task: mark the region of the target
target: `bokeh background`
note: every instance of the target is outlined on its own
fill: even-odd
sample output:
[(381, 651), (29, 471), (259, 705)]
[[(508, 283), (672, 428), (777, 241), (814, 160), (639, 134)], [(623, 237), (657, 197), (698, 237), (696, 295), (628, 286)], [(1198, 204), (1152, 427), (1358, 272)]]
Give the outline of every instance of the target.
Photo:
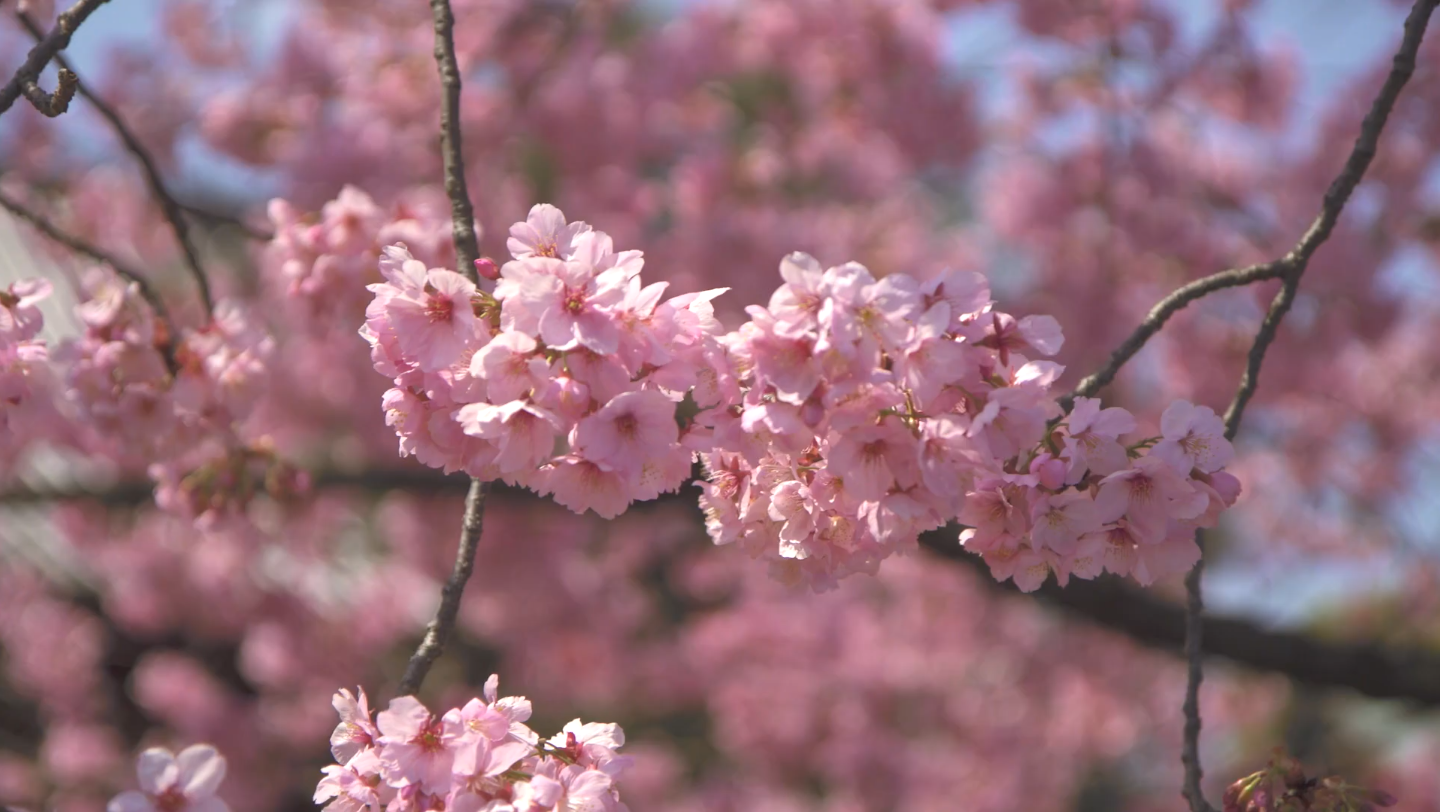
[[(503, 258), (507, 226), (543, 200), (645, 252), (647, 279), (669, 279), (674, 292), (731, 285), (717, 305), (730, 326), (778, 284), (777, 261), (792, 250), (922, 277), (952, 266), (985, 271), (1005, 311), (1054, 314), (1065, 330), (1066, 384), (1095, 369), (1162, 295), (1191, 278), (1284, 254), (1314, 215), (1399, 42), (1404, 5), (1333, 0), (973, 0), (455, 1), (467, 162), (485, 252)], [(285, 498), (260, 497), (216, 523), (156, 508), (140, 442), (62, 411), (43, 430), (0, 436), (0, 802), (33, 809), (95, 809), (133, 781), (131, 753), (144, 746), (214, 741), (231, 760), (224, 795), (235, 809), (305, 809), (327, 752), (333, 690), (360, 683), (380, 698), (393, 688), (449, 568), (465, 484), (397, 456), (360, 326), (377, 247), (400, 238), (437, 265), (452, 261), (436, 134), (438, 96), (428, 8), (395, 0), (111, 0), (79, 31), (67, 53), (82, 80), (123, 113), (193, 216), (211, 285), (256, 314), (276, 345), (244, 432), (311, 476), (313, 487)], [(709, 544), (691, 490), (606, 523), (512, 491), (494, 497), (458, 640), (429, 681), (425, 696), (443, 707), (473, 695), (489, 674), (536, 703), (541, 731), (577, 717), (620, 722), (637, 763), (622, 788), (633, 810), (1179, 810), (1181, 660), (1096, 614), (1000, 589), (980, 567), (919, 550), (821, 596), (785, 590), (739, 550)], [(1267, 365), (1234, 468), (1247, 492), (1211, 542), (1206, 601), (1214, 613), (1329, 644), (1363, 642), (1440, 657), (1435, 584), (1440, 556), (1436, 238), (1440, 240), (1440, 49), (1430, 43), (1393, 117), (1372, 170), (1310, 271)], [(1440, 809), (1440, 726), (1425, 700), (1368, 700), (1343, 687), (1307, 685), (1304, 663), (1276, 671), (1216, 658), (1202, 696), (1210, 796), (1284, 746), (1311, 765), (1386, 787), (1410, 810)], [(79, 100), (64, 118), (45, 120), (22, 103), (0, 120), (0, 188), (145, 271), (183, 324), (202, 319), (193, 284), (135, 163), (92, 109)], [(1224, 409), (1273, 286), (1217, 293), (1177, 316), (1104, 394), (1151, 426), (1175, 397)], [(94, 289), (92, 268), (0, 216), (0, 282), (44, 274), (60, 289), (46, 307), (48, 341), (59, 347), (80, 331), (72, 309)], [(325, 227), (325, 241), (300, 241), (293, 223), (266, 216), (273, 197)], [(0, 22), (0, 66), (8, 76), (29, 45), (10, 19)], [(1148, 606), (1103, 578), (1122, 615)], [(1178, 584), (1161, 584), (1148, 599), (1173, 600)]]

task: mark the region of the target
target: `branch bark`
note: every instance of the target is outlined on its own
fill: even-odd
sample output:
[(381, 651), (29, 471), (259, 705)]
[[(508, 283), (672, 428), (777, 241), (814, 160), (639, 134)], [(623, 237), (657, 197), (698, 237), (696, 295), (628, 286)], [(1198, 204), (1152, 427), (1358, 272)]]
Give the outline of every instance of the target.
[[(86, 99), (107, 122), (140, 165), (153, 195), (159, 204), (176, 237), (188, 268), (197, 285), (206, 313), (213, 316), (213, 300), (208, 281), (202, 267), (181, 206), (167, 190), (152, 156), (115, 109), (88, 89), (61, 54), (55, 53), (54, 60), (61, 69), (61, 90), (66, 87), (64, 79), (68, 74), (71, 82), (70, 94), (73, 96), (77, 89), (82, 98)], [(27, 13), (20, 11), (16, 15), (30, 35), (39, 43), (44, 41), (43, 31)]]
[[(1323, 199), (1320, 212), (1296, 245), (1278, 264), (1283, 268), (1281, 289), (1275, 296), (1253, 342), (1239, 386), (1224, 416), (1226, 439), (1234, 440), (1247, 405), (1256, 391), (1264, 358), (1295, 298), (1302, 277), (1312, 256), (1331, 234), (1347, 202), (1377, 152), (1380, 135), (1400, 93), (1414, 71), (1416, 56), (1437, 0), (1416, 0), (1405, 22), (1403, 39), (1392, 61), (1392, 68), (1362, 123), (1360, 133), (1339, 175), (1332, 181)], [(1182, 758), (1185, 774), (1183, 794), (1193, 812), (1214, 812), (1214, 808), (1204, 796), (1200, 783), (1203, 776), (1198, 743), (1201, 727), (1198, 694), (1203, 677), (1203, 606), (1201, 581), (1204, 565), (1203, 533), (1197, 532), (1196, 542), (1201, 546), (1201, 557), (1186, 579), (1186, 630), (1187, 686), (1183, 709), (1185, 719)]]
[[(59, 15), (55, 27), (32, 48), (25, 61), (12, 77), (0, 90), (0, 115), (9, 110), (23, 93), (35, 104), (37, 100), (25, 90), (38, 82), (40, 74), (54, 57), (69, 45), (73, 33), (91, 14), (109, 0), (80, 0), (74, 6)], [(67, 81), (62, 73), (60, 87), (56, 92), (57, 96), (63, 91)], [(49, 113), (37, 103), (37, 108), (47, 115), (58, 115), (58, 113)], [(45, 95), (37, 86), (34, 90)], [(68, 93), (74, 94), (73, 86)], [(70, 78), (72, 84), (74, 79), (73, 73)]]
[[(1309, 686), (1352, 691), (1373, 699), (1406, 701), (1425, 708), (1440, 708), (1440, 652), (1363, 643), (1325, 641), (1304, 633), (1269, 630), (1245, 618), (1202, 618), (1206, 654), (1223, 658), (1250, 669), (1279, 673)], [(1149, 647), (1181, 654), (1185, 640), (1185, 612), (1183, 607), (1111, 576), (1089, 581), (1074, 579), (1063, 589), (1051, 582), (1033, 594), (1022, 593), (1011, 584), (995, 582), (982, 559), (963, 550), (957, 542), (958, 526), (922, 534), (921, 546), (940, 561), (977, 570), (980, 583), (1021, 600), (1039, 600), (1073, 617), (1116, 632)], [(316, 490), (352, 489), (369, 495), (397, 490), (428, 494), (459, 496), (470, 486), (466, 478), (424, 469), (387, 469), (355, 473), (317, 472), (311, 479)], [(16, 489), (0, 494), (0, 506), (53, 502), (91, 501), (115, 509), (132, 509), (152, 502), (153, 484), (141, 481), (120, 483), (101, 491), (46, 489)], [(527, 491), (497, 483), (488, 499), (517, 508), (531, 508), (547, 501)], [(664, 494), (658, 500), (633, 505), (631, 511), (683, 504), (693, 509), (697, 535), (704, 521), (692, 494)]]
[[(460, 271), (473, 282), (479, 282), (474, 264), (479, 255), (473, 212), (466, 187), (460, 118), (461, 83), (453, 36), (454, 18), (448, 0), (431, 0), (435, 39), (434, 53), (443, 90), (441, 110), (441, 141), (446, 192), (452, 204), (453, 237)], [(454, 567), (442, 591), (440, 604), (419, 646), (410, 659), (398, 689), (399, 695), (412, 695), (418, 692), (431, 666), (440, 655), (453, 630), (463, 592), (473, 569), (476, 549), (483, 530), (483, 517), (489, 484), (473, 477), (469, 485)]]

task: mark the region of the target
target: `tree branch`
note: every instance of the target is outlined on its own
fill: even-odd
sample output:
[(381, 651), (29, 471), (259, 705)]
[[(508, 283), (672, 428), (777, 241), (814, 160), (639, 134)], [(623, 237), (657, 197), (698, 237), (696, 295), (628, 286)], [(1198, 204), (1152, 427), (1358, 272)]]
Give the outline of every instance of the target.
[(182, 202), (178, 204), (182, 210), (198, 218), (234, 228), (240, 231), (247, 237), (256, 241), (267, 242), (274, 238), (274, 232), (249, 224), (239, 217), (229, 214), (219, 212), (191, 204)]
[[(460, 117), (461, 84), (453, 37), (454, 19), (448, 0), (431, 0), (435, 37), (434, 53), (443, 89), (441, 109), (441, 142), (446, 190), (452, 206), (453, 236), (459, 270), (473, 282), (479, 282), (474, 264), (479, 255), (473, 212), (466, 187)], [(483, 519), (488, 483), (472, 477), (466, 499), (455, 563), (441, 594), (441, 601), (420, 645), (410, 659), (398, 689), (399, 695), (412, 695), (418, 692), (432, 664), (440, 655), (453, 630), (464, 589), (473, 569), (477, 546), (483, 531)]]
[(431, 0), (435, 37), (434, 54), (442, 86), (441, 125), (441, 145), (445, 186), (452, 208), (453, 232), (459, 271), (473, 282), (479, 281), (473, 264), (479, 257), (478, 241), (474, 226), (474, 215), (468, 192), (464, 166), (460, 115), (461, 81), (453, 37), (453, 14), (448, 0)]
[[(8, 111), (23, 93), (46, 115), (59, 115), (47, 111), (37, 103), (35, 98), (26, 88), (37, 84), (41, 72), (60, 51), (67, 47), (74, 32), (99, 6), (105, 4), (109, 0), (80, 0), (73, 6), (58, 16), (55, 27), (32, 48), (25, 61), (0, 91), (0, 114)], [(56, 97), (60, 95), (67, 85), (67, 79), (62, 71), (60, 85), (56, 92)], [(44, 93), (35, 86), (35, 90), (45, 97)], [(75, 78), (72, 73), (69, 80), (72, 84)], [(73, 86), (68, 92), (73, 95)]]
[[(115, 109), (81, 83), (64, 57), (57, 53), (53, 59), (61, 69), (61, 89), (65, 88), (65, 76), (70, 76), (70, 95), (74, 95), (76, 88), (81, 96), (86, 99), (107, 122), (140, 165), (152, 192), (170, 225), (182, 250), (186, 264), (196, 282), (206, 313), (213, 316), (213, 301), (208, 282), (189, 232), (189, 228), (180, 205), (167, 190), (152, 156)], [(43, 32), (27, 13), (20, 11), (16, 15), (26, 29), (37, 42), (43, 42)]]
[(1124, 342), (1118, 346), (1105, 366), (1083, 379), (1074, 391), (1060, 398), (1059, 402), (1066, 412), (1070, 410), (1076, 397), (1090, 397), (1113, 381), (1119, 371), (1164, 325), (1173, 316), (1192, 302), (1218, 290), (1281, 277), (1287, 268), (1286, 261), (1282, 259), (1267, 263), (1223, 271), (1191, 282), (1175, 290), (1155, 305), (1144, 320)]
[[(1226, 439), (1234, 440), (1245, 410), (1257, 388), (1264, 357), (1293, 301), (1309, 260), (1330, 235), (1347, 202), (1377, 152), (1379, 138), (1400, 93), (1414, 71), (1416, 56), (1437, 0), (1417, 0), (1405, 22), (1403, 39), (1392, 61), (1391, 71), (1362, 123), (1360, 133), (1340, 173), (1325, 192), (1320, 212), (1296, 245), (1279, 263), (1284, 266), (1282, 287), (1273, 300), (1251, 347), (1239, 387), (1224, 416)], [(1186, 630), (1187, 686), (1183, 709), (1185, 719), (1182, 757), (1185, 773), (1183, 793), (1193, 812), (1214, 812), (1214, 807), (1205, 799), (1200, 784), (1203, 775), (1198, 745), (1201, 722), (1198, 700), (1199, 687), (1202, 680), (1203, 635), (1201, 581), (1204, 565), (1203, 534), (1197, 532), (1196, 541), (1201, 547), (1201, 557), (1186, 579)]]
[(37, 111), (50, 118), (58, 117), (66, 112), (79, 86), (78, 76), (63, 67), (58, 74), (57, 89), (52, 93), (47, 93), (34, 81), (28, 80), (22, 83), (21, 90), (23, 94)]
[[(1408, 701), (1427, 708), (1440, 708), (1440, 654), (1422, 647), (1404, 648), (1365, 643), (1329, 642), (1301, 633), (1268, 630), (1247, 619), (1204, 617), (1202, 621), (1206, 654), (1225, 658), (1248, 668), (1283, 674), (1301, 683), (1325, 688), (1350, 690), (1375, 699)], [(1073, 580), (1063, 589), (1050, 582), (1035, 593), (1022, 593), (1010, 583), (995, 583), (982, 559), (962, 549), (956, 541), (958, 525), (921, 535), (921, 547), (942, 560), (981, 573), (980, 583), (1021, 600), (1040, 600), (1078, 618), (1123, 635), (1145, 646), (1180, 653), (1185, 643), (1185, 613), (1183, 607), (1108, 575), (1094, 581)], [(372, 494), (396, 490), (442, 496), (463, 494), (470, 485), (465, 477), (445, 475), (432, 469), (395, 469), (356, 472), (317, 472), (312, 479), (315, 490), (350, 489)], [(60, 502), (91, 501), (114, 509), (132, 509), (152, 502), (152, 482), (122, 482), (99, 492), (79, 489), (15, 489), (0, 494), (0, 506)], [(497, 483), (488, 498), (518, 509), (531, 508), (547, 500), (521, 489)], [(704, 522), (693, 493), (663, 494), (658, 500), (634, 504), (632, 512), (682, 505), (693, 509), (697, 532)]]
[(471, 479), (465, 505), (461, 536), (454, 566), (441, 592), (441, 601), (434, 618), (428, 625), (422, 642), (410, 659), (397, 691), (398, 695), (413, 695), (418, 691), (434, 661), (439, 657), (454, 628), (465, 586), (472, 572), (477, 545), (483, 530), (484, 505), (488, 490), (485, 483), (478, 479)]
[(150, 307), (167, 331), (165, 343), (156, 345), (164, 357), (171, 375), (178, 373), (179, 366), (174, 354), (174, 343), (179, 334), (160, 296), (140, 273), (122, 261), (77, 237), (65, 232), (42, 215), (29, 209), (18, 201), (0, 191), (0, 207), (28, 223), (44, 236), (76, 253), (113, 269), (116, 274), (135, 285), (140, 295)]

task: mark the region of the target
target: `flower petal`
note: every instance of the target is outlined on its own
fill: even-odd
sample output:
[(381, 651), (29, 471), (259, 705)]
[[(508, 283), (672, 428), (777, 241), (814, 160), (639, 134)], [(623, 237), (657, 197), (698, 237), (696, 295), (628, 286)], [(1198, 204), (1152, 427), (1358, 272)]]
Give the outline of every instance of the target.
[(156, 796), (176, 784), (178, 772), (174, 756), (169, 750), (162, 748), (150, 748), (141, 753), (137, 761), (137, 774), (141, 790)]
[(198, 744), (185, 749), (178, 757), (179, 775), (179, 782), (184, 794), (194, 802), (213, 795), (226, 774), (226, 761), (213, 746), (206, 744)]

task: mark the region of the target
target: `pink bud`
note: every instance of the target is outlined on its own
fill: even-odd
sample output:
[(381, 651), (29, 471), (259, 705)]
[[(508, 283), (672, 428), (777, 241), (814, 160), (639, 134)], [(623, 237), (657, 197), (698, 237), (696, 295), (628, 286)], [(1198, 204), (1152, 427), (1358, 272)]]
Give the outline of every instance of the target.
[(495, 261), (488, 257), (483, 257), (474, 261), (474, 265), (478, 276), (484, 279), (493, 281), (498, 279), (500, 275), (499, 267)]
[(1060, 490), (1064, 485), (1068, 465), (1062, 460), (1057, 459), (1047, 454), (1042, 454), (1036, 461), (1037, 465), (1032, 468), (1037, 474), (1041, 485), (1052, 490)]

